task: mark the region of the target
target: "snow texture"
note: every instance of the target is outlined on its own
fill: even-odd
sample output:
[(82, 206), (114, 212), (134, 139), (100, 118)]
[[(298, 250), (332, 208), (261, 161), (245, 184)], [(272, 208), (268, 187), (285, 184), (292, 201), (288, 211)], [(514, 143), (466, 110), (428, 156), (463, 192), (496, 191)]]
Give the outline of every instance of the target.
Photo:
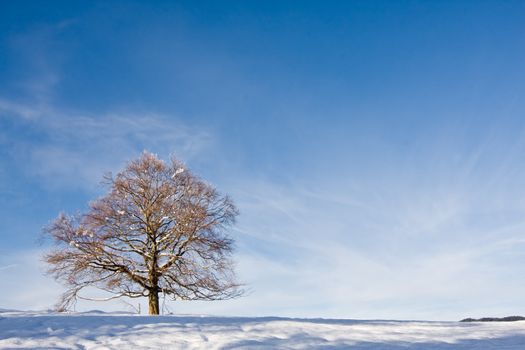
[(200, 349), (357, 349), (398, 350), (429, 349), (436, 350), (459, 349), (489, 349), (510, 350), (525, 349), (525, 321), (498, 323), (476, 323), (405, 321), (368, 321), (317, 319), (294, 319), (270, 317), (256, 318), (244, 318), (197, 316), (166, 316), (154, 317), (125, 314), (108, 314), (100, 312), (67, 315), (39, 312), (22, 312), (7, 310), (0, 311), (0, 349)]
[(172, 176), (172, 178), (174, 178), (179, 174), (183, 173), (186, 170), (183, 168), (178, 168), (174, 173)]

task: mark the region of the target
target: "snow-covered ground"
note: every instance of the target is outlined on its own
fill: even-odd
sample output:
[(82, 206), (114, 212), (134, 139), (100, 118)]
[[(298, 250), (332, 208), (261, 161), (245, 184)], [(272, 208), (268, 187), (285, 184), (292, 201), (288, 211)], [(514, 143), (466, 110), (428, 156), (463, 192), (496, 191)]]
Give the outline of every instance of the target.
[(38, 312), (0, 311), (0, 349), (228, 349), (431, 349), (435, 350), (452, 349), (517, 349), (525, 349), (525, 321), (506, 323), (478, 323), (399, 321), (366, 321), (319, 319), (255, 318), (240, 318), (197, 316), (168, 316), (154, 317), (119, 314), (87, 313), (66, 315)]

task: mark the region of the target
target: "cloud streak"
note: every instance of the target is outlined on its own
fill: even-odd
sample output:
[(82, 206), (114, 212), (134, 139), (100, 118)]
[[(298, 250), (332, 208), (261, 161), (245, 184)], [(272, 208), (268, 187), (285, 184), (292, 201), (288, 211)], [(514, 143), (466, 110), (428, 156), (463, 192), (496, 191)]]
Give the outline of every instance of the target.
[[(494, 203), (479, 198), (496, 197), (492, 190), (481, 194), (472, 183), (465, 185), (437, 181), (433, 190), (413, 182), (404, 183), (398, 179), (382, 188), (369, 188), (371, 182), (362, 182), (361, 186), (345, 187), (341, 182), (310, 184), (298, 179), (287, 186), (265, 181), (238, 182), (231, 190), (243, 211), (239, 223), (241, 276), (253, 287), (253, 298), (267, 307), (265, 314), (280, 314), (292, 316), (307, 316), (318, 310), (328, 317), (407, 318), (457, 319), (466, 314), (490, 313), (492, 309), (510, 313), (521, 304), (510, 292), (499, 290), (503, 284), (519, 289), (525, 287), (525, 283), (519, 279), (508, 280), (514, 273), (525, 270), (519, 264), (524, 242), (522, 236), (525, 220), (500, 220), (497, 213), (488, 218), (483, 216), (494, 211)], [(504, 209), (504, 217), (520, 208), (519, 203), (510, 199)], [(473, 221), (481, 219), (490, 224), (473, 225)], [(382, 196), (370, 196), (375, 190)], [(501, 299), (492, 297), (504, 293)], [(244, 305), (248, 310), (256, 305)]]
[(208, 131), (186, 125), (176, 118), (152, 113), (137, 114), (115, 113), (107, 113), (100, 115), (72, 113), (57, 109), (41, 109), (37, 106), (17, 104), (1, 99), (0, 104), (0, 118), (9, 119), (11, 132), (23, 132), (30, 130), (38, 140), (10, 137), (10, 143), (4, 142), (12, 162), (22, 168), (25, 174), (52, 188), (69, 187), (79, 187), (90, 190), (96, 186), (105, 172), (119, 170), (124, 163), (146, 149), (166, 157), (176, 150), (178, 156), (189, 161), (213, 143), (213, 138)]

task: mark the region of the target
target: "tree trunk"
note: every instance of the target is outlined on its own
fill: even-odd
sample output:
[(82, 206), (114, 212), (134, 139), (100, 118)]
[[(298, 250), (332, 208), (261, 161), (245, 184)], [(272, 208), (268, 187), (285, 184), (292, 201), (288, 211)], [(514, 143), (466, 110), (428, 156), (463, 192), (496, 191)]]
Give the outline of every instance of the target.
[(152, 315), (159, 315), (159, 293), (157, 289), (154, 289), (149, 291), (149, 314)]

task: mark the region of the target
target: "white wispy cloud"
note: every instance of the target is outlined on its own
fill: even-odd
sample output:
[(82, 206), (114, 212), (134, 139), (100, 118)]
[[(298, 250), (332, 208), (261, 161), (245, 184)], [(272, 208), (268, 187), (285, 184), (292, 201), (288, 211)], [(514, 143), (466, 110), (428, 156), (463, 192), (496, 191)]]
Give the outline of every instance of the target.
[(0, 117), (6, 118), (11, 117), (21, 118), (30, 120), (39, 117), (42, 113), (42, 111), (33, 107), (34, 106), (28, 106), (24, 104), (14, 102), (4, 98), (0, 98)]
[(10, 118), (20, 129), (29, 129), (38, 136), (38, 140), (11, 135), (7, 148), (12, 160), (28, 175), (47, 185), (55, 187), (70, 186), (84, 188), (92, 188), (98, 184), (105, 172), (119, 170), (125, 162), (137, 156), (141, 151), (146, 149), (165, 157), (176, 151), (178, 156), (188, 161), (213, 143), (212, 134), (205, 130), (188, 126), (176, 118), (154, 113), (133, 114), (117, 113), (107, 113), (100, 115), (70, 112), (58, 109), (42, 109), (30, 104), (24, 105), (12, 103), (4, 99), (0, 99), (0, 118)]
[(87, 110), (76, 110), (65, 107), (56, 100), (56, 92), (64, 75), (64, 65), (67, 61), (70, 48), (59, 38), (68, 30), (82, 21), (77, 18), (69, 18), (58, 22), (43, 23), (12, 33), (6, 41), (6, 50), (10, 57), (16, 57), (17, 64), (13, 69), (13, 78), (0, 89), (0, 121), (10, 128), (0, 128), (0, 146), (4, 151), (0, 158), (1, 167), (12, 169), (12, 173), (19, 171), (42, 184), (53, 188), (74, 187), (91, 190), (97, 186), (105, 172), (119, 170), (125, 162), (136, 157), (142, 150), (149, 150), (165, 158), (174, 152), (187, 162), (213, 143), (212, 133), (201, 126), (195, 127), (184, 121), (182, 116), (144, 111), (116, 111), (111, 109), (98, 113)]
[(0, 271), (3, 270), (5, 270), (13, 268), (19, 266), (16, 264), (8, 264), (10, 265), (0, 266)]
[[(517, 299), (507, 290), (504, 299), (494, 299), (503, 284), (521, 289), (525, 284), (518, 279), (509, 280), (510, 271), (521, 271), (519, 251), (524, 247), (523, 232), (525, 220), (510, 221), (505, 218), (507, 212), (520, 211), (520, 204), (510, 197), (504, 208), (504, 219), (498, 219), (499, 212), (493, 213), (495, 206), (486, 198), (497, 198), (497, 189), (482, 193), (468, 176), (458, 183), (436, 180), (432, 188), (417, 182), (396, 180), (379, 188), (376, 183), (363, 181), (361, 186), (345, 187), (341, 181), (314, 184), (297, 179), (291, 184), (285, 185), (267, 181), (244, 179), (230, 189), (243, 211), (238, 224), (240, 245), (239, 267), (242, 277), (253, 287), (253, 298), (266, 307), (266, 314), (281, 314), (293, 316), (307, 316), (318, 310), (331, 317), (411, 317), (456, 319), (465, 315), (496, 309), (512, 311)], [(257, 308), (249, 301), (244, 301), (246, 308)]]

